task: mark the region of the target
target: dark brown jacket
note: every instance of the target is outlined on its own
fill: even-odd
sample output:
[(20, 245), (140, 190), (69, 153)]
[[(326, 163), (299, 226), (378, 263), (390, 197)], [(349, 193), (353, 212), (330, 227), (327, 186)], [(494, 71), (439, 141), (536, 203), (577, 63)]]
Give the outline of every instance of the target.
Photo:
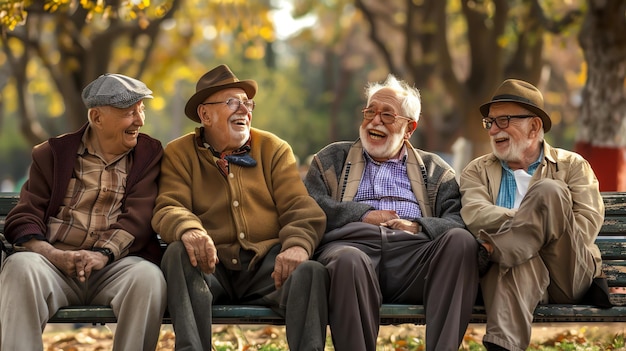
[[(6, 219), (4, 231), (9, 242), (13, 243), (26, 236), (33, 235), (48, 237), (47, 228), (49, 217), (56, 215), (61, 205), (73, 172), (78, 149), (87, 123), (79, 131), (53, 138), (34, 147), (32, 153), (32, 162), (29, 173), (29, 178), (22, 188), (18, 204), (11, 210)], [(158, 239), (150, 224), (156, 196), (158, 189), (157, 182), (163, 150), (160, 141), (140, 133), (137, 144), (133, 150), (133, 163), (126, 180), (126, 190), (123, 198), (122, 212), (110, 229), (122, 229), (133, 235), (135, 238), (129, 250), (129, 255), (140, 256), (159, 265), (161, 254)]]

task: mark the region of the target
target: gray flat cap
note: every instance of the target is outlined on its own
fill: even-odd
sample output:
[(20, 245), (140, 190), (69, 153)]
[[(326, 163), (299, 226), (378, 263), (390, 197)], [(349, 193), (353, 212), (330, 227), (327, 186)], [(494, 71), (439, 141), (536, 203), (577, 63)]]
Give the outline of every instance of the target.
[(112, 106), (118, 108), (128, 108), (141, 100), (147, 98), (153, 98), (151, 90), (142, 82), (133, 78), (118, 74), (107, 73), (100, 76), (84, 88), (82, 94), (82, 98), (86, 107), (89, 108), (100, 106)]

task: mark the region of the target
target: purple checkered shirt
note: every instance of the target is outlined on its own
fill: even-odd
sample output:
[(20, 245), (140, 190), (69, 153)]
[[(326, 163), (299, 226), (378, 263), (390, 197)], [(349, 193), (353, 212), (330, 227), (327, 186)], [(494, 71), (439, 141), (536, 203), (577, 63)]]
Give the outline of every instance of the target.
[(415, 196), (411, 188), (411, 184), (407, 175), (406, 160), (407, 159), (406, 148), (403, 148), (402, 155), (399, 159), (391, 159), (382, 163), (375, 161), (364, 151), (364, 157), (366, 161), (366, 166), (357, 192), (353, 201), (366, 203), (378, 210), (395, 210), (400, 217), (404, 219), (413, 220), (421, 217), (421, 211)]

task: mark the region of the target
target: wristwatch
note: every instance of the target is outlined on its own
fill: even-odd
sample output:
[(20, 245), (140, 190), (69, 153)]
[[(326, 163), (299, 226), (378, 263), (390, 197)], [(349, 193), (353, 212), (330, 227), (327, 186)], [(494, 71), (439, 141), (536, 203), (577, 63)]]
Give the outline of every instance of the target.
[(108, 260), (107, 265), (111, 263), (114, 259), (114, 255), (111, 249), (107, 248), (99, 247), (94, 247), (90, 250), (97, 252), (98, 252), (108, 257)]

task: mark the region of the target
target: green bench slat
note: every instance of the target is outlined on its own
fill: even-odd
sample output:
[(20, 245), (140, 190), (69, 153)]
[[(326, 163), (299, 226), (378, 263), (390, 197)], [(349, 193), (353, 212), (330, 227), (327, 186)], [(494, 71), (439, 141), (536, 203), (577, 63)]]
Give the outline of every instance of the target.
[(603, 260), (608, 261), (618, 260), (622, 260), (626, 259), (626, 239), (620, 238), (613, 238), (599, 237), (595, 242), (599, 249), (601, 253)]
[[(605, 205), (605, 218), (600, 235), (596, 241), (603, 258), (603, 269), (611, 287), (626, 287), (626, 193), (607, 192), (602, 194)], [(534, 322), (626, 322), (626, 294), (612, 294), (612, 300), (625, 304), (624, 306), (616, 306), (609, 309), (602, 309), (587, 305), (539, 305), (534, 314)], [(270, 308), (261, 306), (239, 305), (214, 305), (212, 311), (214, 324), (265, 324), (284, 325), (284, 318)], [(80, 323), (97, 324), (116, 323), (116, 318), (111, 308), (107, 306), (71, 306), (62, 308), (48, 321), (52, 323)], [(381, 308), (381, 325), (394, 325), (406, 323), (425, 324), (424, 307), (419, 305), (384, 304)], [(19, 193), (0, 193), (0, 233), (3, 229), (6, 215), (17, 203)], [(471, 323), (486, 323), (485, 306), (474, 306)], [(163, 323), (170, 324), (172, 319), (167, 314), (163, 319)], [(166, 248), (163, 242), (161, 247)]]
[(90, 323), (97, 324), (116, 323), (117, 321), (112, 309), (107, 306), (71, 306), (67, 307), (64, 307), (58, 310), (56, 314), (49, 320), (49, 323)]
[(626, 233), (626, 215), (615, 215), (611, 217), (605, 217), (601, 230), (601, 235), (606, 236), (624, 236)]
[(605, 216), (609, 217), (615, 215), (622, 215), (626, 214), (626, 193), (620, 192), (603, 192), (602, 195), (605, 206)]
[(606, 276), (607, 280), (609, 286), (614, 287), (626, 287), (626, 261), (608, 261), (603, 263), (603, 271)]
[[(576, 305), (555, 304), (551, 305), (539, 305), (535, 311), (534, 322), (578, 322), (582, 321), (593, 322), (626, 322), (626, 306), (618, 306), (608, 309), (602, 309), (588, 305)], [(213, 309), (213, 324), (263, 324), (284, 325), (284, 318), (269, 308), (261, 306), (233, 305), (215, 305)], [(116, 319), (111, 308), (104, 306), (73, 306), (61, 308), (48, 322), (53, 323), (92, 323), (96, 324), (115, 323)], [(423, 305), (384, 304), (381, 308), (381, 325), (394, 325), (408, 323), (425, 324), (425, 311)], [(475, 306), (472, 313), (471, 323), (486, 323), (486, 314), (483, 306)], [(165, 324), (171, 323), (170, 316), (165, 316), (163, 320)]]
[(0, 193), (0, 215), (4, 218), (13, 207), (17, 204), (19, 193)]

